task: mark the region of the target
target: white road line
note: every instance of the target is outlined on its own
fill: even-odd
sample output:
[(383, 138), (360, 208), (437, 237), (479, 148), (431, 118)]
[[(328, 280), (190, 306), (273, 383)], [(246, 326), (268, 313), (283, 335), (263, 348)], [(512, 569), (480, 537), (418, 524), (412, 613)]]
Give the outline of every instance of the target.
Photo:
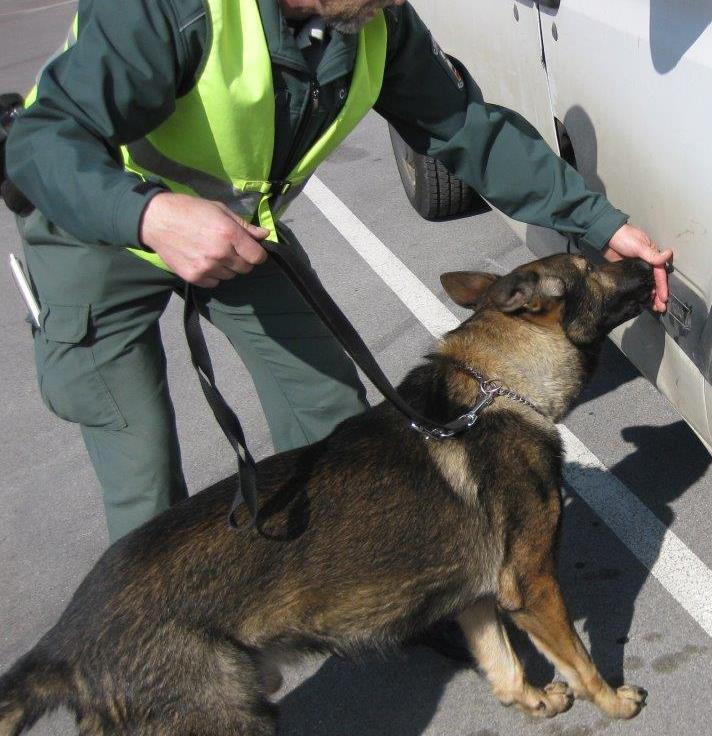
[[(563, 425), (559, 425), (566, 452), (565, 478), (574, 490), (592, 509), (634, 555), (697, 622), (708, 635), (712, 638), (712, 571), (621, 482), (616, 478), (580, 440)], [(312, 177), (305, 190), (306, 195), (432, 335), (438, 338), (460, 322), (440, 301), (317, 177)]]
[(458, 322), (452, 313), (422, 283), (317, 177), (312, 177), (306, 186), (305, 193), (348, 241), (349, 243), (430, 332), (439, 337), (449, 330), (457, 326)]
[(566, 451), (565, 478), (575, 491), (708, 634), (712, 637), (712, 571), (670, 530), (614, 475), (602, 463), (574, 434), (563, 425), (559, 425)]
[(40, 11), (71, 4), (76, 4), (77, 0), (60, 0), (60, 1), (45, 5), (31, 8), (13, 10), (11, 11), (0, 13), (0, 18), (14, 16), (31, 14)]

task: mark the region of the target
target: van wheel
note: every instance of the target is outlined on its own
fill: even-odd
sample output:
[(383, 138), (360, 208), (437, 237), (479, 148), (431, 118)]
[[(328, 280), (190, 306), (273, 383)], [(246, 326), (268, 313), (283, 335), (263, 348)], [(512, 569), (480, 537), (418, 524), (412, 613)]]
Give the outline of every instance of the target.
[(393, 127), (389, 125), (389, 130), (397, 167), (407, 198), (418, 213), (427, 220), (432, 220), (460, 215), (469, 211), (475, 202), (484, 204), (473, 189), (448, 172), (442, 164), (434, 158), (416, 153), (401, 137)]

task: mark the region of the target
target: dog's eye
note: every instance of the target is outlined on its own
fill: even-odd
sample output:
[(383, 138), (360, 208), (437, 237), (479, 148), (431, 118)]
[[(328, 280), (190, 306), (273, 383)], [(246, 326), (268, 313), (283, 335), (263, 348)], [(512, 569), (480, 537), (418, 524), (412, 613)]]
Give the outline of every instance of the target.
[(594, 272), (594, 268), (592, 264), (589, 262), (587, 262), (586, 265), (586, 273), (589, 274), (593, 273)]

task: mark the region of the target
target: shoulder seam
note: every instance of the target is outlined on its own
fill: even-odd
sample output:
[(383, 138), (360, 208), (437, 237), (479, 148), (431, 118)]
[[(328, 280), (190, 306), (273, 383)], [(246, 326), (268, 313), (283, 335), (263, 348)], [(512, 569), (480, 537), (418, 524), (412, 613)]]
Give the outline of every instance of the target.
[(397, 6), (388, 6), (384, 8), (384, 17), (386, 21), (387, 35), (387, 62), (388, 64), (396, 52), (396, 41), (394, 37), (397, 32), (397, 28), (400, 20), (399, 14), (400, 8)]
[(187, 20), (182, 23), (178, 28), (179, 34), (186, 30), (190, 25), (206, 16), (206, 11), (203, 9)]

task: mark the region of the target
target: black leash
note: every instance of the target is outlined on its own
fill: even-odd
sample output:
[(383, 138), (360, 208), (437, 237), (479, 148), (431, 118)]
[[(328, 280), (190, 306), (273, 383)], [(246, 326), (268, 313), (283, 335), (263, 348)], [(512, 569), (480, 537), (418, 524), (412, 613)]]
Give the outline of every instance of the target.
[(194, 289), (186, 283), (184, 298), (184, 327), (193, 365), (198, 375), (203, 392), (220, 426), (237, 455), (238, 467), (236, 495), (229, 513), (229, 523), (236, 528), (235, 512), (243, 500), (249, 511), (256, 529), (260, 531), (257, 497), (256, 464), (248, 448), (242, 427), (235, 413), (228, 404), (216, 386), (214, 373), (207, 346), (200, 324), (200, 313)]
[[(496, 392), (484, 388), (482, 396), (470, 411), (445, 424), (431, 421), (414, 410), (398, 393), (384, 373), (356, 330), (321, 284), (315, 271), (300, 258), (287, 233), (280, 232), (281, 243), (277, 244), (267, 241), (262, 242), (263, 246), (324, 323), (332, 332), (350, 356), (382, 394), (402, 413), (409, 419), (413, 428), (431, 438), (442, 439), (454, 436), (471, 428), (477, 420), (480, 411), (493, 400)], [(229, 515), (229, 523), (236, 528), (235, 513), (243, 499), (249, 511), (256, 529), (265, 536), (260, 524), (255, 461), (248, 450), (244, 433), (237, 416), (227, 403), (218, 389), (204, 336), (200, 324), (200, 312), (194, 289), (186, 283), (185, 294), (184, 326), (193, 364), (198, 374), (203, 392), (219, 424), (236, 453), (238, 461), (237, 491)]]

